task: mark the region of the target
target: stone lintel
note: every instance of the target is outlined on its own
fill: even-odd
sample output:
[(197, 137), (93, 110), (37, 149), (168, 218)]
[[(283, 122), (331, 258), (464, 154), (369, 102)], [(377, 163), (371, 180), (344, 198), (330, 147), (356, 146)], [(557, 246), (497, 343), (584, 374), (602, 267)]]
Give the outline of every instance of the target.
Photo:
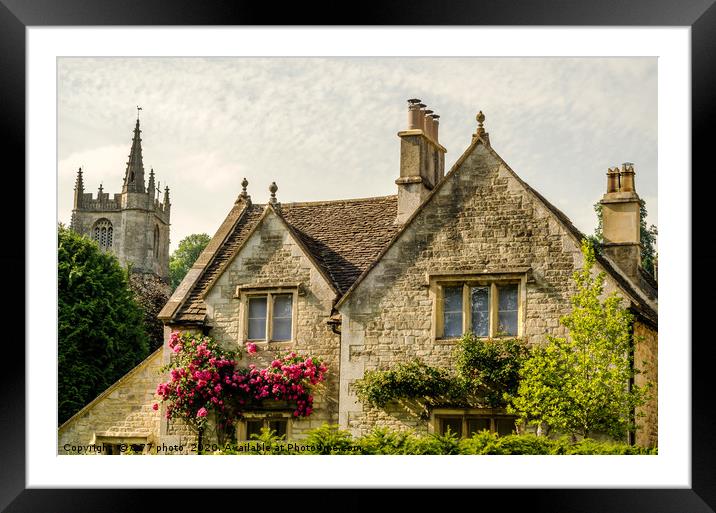
[(242, 292), (267, 291), (275, 292), (288, 291), (301, 291), (302, 287), (302, 282), (297, 282), (295, 283), (277, 283), (253, 284), (237, 285), (234, 298), (238, 298)]

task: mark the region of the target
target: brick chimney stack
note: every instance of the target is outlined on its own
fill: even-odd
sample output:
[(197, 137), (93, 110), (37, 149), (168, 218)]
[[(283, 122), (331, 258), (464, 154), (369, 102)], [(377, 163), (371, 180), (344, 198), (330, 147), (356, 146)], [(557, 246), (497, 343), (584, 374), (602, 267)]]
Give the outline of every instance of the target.
[(423, 201), (434, 187), (444, 177), (444, 156), (447, 150), (438, 143), (438, 116), (418, 99), (409, 99), (408, 104), (408, 128), (397, 135), (401, 138), (400, 157), (400, 176), (395, 182), (398, 186), (398, 212), (396, 223), (403, 224)]
[(604, 242), (604, 251), (620, 268), (624, 273), (639, 284), (639, 268), (641, 264), (640, 225), (640, 199), (635, 190), (634, 174), (634, 167), (632, 163), (623, 163), (621, 169), (616, 167), (607, 171), (607, 191), (600, 202), (602, 207), (602, 227)]

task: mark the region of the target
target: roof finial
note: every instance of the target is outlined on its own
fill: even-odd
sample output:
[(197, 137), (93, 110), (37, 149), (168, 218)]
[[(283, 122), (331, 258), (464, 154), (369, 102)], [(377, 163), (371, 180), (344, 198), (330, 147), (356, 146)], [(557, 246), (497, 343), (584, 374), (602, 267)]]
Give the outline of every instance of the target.
[(478, 121), (478, 127), (476, 132), (473, 136), (473, 140), (479, 137), (487, 146), (490, 146), (489, 134), (486, 131), (483, 124), (485, 120), (485, 114), (480, 110), (476, 116), (476, 120)]
[(250, 198), (247, 192), (248, 180), (244, 177), (241, 183), (242, 189), (241, 193), (240, 193), (235, 202), (236, 205), (240, 202), (245, 201), (250, 202)]
[(277, 203), (276, 194), (278, 187), (275, 182), (272, 182), (270, 186), (269, 185), (269, 190), (271, 194), (270, 201), (273, 204)]
[(476, 119), (478, 122), (478, 128), (477, 133), (481, 135), (485, 133), (484, 125), (483, 125), (485, 118), (485, 116), (481, 110), (477, 113)]
[(141, 109), (143, 108), (137, 105), (136, 107), (137, 109), (137, 121), (139, 121), (139, 111), (144, 109)]

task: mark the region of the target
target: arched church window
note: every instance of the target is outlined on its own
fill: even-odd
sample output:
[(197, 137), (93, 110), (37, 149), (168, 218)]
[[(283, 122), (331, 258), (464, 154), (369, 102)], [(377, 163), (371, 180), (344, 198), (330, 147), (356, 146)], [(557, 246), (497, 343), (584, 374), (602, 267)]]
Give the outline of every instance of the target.
[(93, 238), (98, 244), (102, 250), (109, 250), (112, 248), (113, 240), (113, 227), (111, 222), (106, 219), (100, 219), (95, 224), (92, 231)]

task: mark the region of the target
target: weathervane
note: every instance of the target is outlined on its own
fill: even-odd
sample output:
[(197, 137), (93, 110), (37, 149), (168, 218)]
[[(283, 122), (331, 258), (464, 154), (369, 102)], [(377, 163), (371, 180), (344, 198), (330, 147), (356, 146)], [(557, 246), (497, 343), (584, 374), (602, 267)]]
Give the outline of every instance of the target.
[(137, 119), (139, 119), (139, 111), (144, 109), (141, 108), (143, 107), (141, 107), (137, 105)]

